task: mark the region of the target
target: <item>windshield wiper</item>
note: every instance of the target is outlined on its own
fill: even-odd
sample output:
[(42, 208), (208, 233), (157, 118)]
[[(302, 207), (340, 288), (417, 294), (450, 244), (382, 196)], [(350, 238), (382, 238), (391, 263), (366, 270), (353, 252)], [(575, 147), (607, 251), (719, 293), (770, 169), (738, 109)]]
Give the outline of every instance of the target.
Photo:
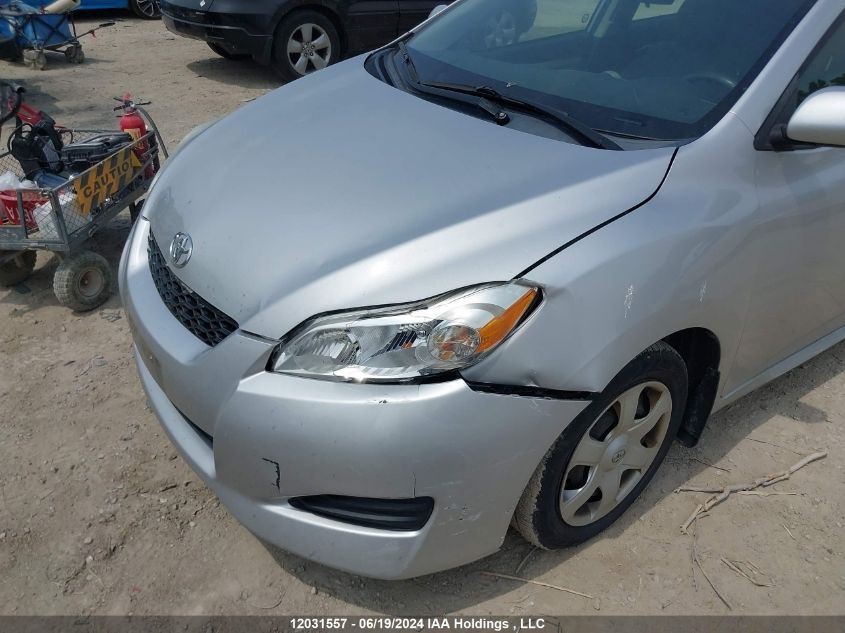
[(404, 39), (400, 39), (397, 44), (398, 49), (403, 61), (408, 69), (413, 81), (418, 84), (420, 83), (420, 79), (415, 67), (414, 63), (407, 49)]
[[(493, 103), (485, 97), (474, 99), (460, 100), (475, 105), (489, 114), (498, 125), (506, 125), (510, 120), (510, 116), (499, 106)], [(406, 47), (404, 39), (397, 41), (397, 48), (408, 73), (413, 82), (416, 89), (419, 90), (421, 85), (429, 85), (421, 83), (413, 61)]]
[(424, 87), (442, 91), (458, 93), (481, 98), (474, 104), (491, 115), (497, 124), (506, 125), (510, 120), (509, 114), (495, 105), (512, 107), (539, 117), (548, 120), (567, 133), (576, 135), (586, 145), (602, 149), (618, 151), (624, 149), (607, 137), (562, 110), (540, 105), (513, 97), (503, 95), (489, 86), (473, 86), (465, 84), (442, 82), (422, 82), (406, 45), (410, 33), (399, 39), (396, 45), (403, 62), (417, 91)]
[[(565, 132), (576, 135), (584, 144), (601, 149), (620, 151), (622, 147), (610, 139), (562, 110), (538, 104), (502, 94), (488, 86), (474, 86), (463, 84), (440, 82), (422, 82), (417, 78), (417, 85), (435, 89), (477, 96), (496, 103), (502, 106), (509, 106), (550, 121)], [(507, 118), (503, 121), (495, 114), (497, 123), (502, 124), (507, 123)], [(400, 41), (400, 53), (403, 49), (404, 43)], [(406, 57), (406, 63), (410, 63), (410, 57)], [(501, 112), (506, 118), (507, 113)]]

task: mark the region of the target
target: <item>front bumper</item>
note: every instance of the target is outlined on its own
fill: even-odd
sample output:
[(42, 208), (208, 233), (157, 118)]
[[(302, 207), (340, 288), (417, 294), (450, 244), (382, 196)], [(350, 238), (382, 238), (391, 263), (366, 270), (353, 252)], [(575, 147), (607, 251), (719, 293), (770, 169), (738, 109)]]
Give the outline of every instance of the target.
[(258, 61), (265, 64), (269, 63), (272, 49), (272, 32), (265, 32), (270, 15), (260, 16), (196, 10), (169, 3), (161, 3), (162, 20), (168, 30), (175, 34), (216, 44), (233, 54), (244, 54), (251, 55)]
[[(413, 577), (470, 562), (498, 550), (525, 484), (553, 441), (587, 403), (517, 397), (475, 392), (462, 380), (418, 385), (383, 385), (336, 383), (272, 374), (264, 369), (275, 342), (238, 331), (211, 349), (184, 329), (161, 302), (148, 269), (146, 248), (149, 223), (139, 218), (121, 260), (120, 281), (126, 310), (134, 331), (139, 374), (146, 393), (167, 434), (190, 465), (236, 517), (258, 537), (314, 561), (362, 575), (391, 579)], [(292, 497), (324, 494), (393, 499), (428, 496), (435, 500), (433, 515), (420, 531), (399, 532), (352, 525), (294, 508), (288, 501)]]

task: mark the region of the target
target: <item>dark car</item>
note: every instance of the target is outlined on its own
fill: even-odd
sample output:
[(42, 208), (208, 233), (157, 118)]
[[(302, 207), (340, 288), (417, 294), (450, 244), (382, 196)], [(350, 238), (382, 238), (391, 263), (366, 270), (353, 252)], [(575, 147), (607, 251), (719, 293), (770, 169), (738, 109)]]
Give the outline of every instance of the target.
[(339, 60), (343, 57), (377, 48), (424, 20), (435, 6), (443, 4), (443, 0), (320, 0), (320, 4), (310, 4), (301, 0), (261, 0), (246, 2), (242, 0), (170, 0), (161, 3), (163, 19), (168, 29), (178, 34), (207, 41), (213, 52), (227, 58), (253, 58), (260, 63), (275, 66), (285, 79), (294, 79)]
[[(380, 47), (423, 21), (436, 6), (445, 4), (444, 0), (321, 0), (317, 3), (304, 0), (161, 0), (162, 17), (168, 29), (177, 34), (206, 41), (214, 52), (228, 59), (247, 59), (251, 57), (260, 63), (274, 66), (284, 79), (291, 80), (322, 68), (343, 58)], [(484, 31), (484, 46), (491, 47), (510, 43), (518, 33), (531, 27), (536, 11), (536, 0), (493, 0), (490, 19), (480, 26)]]

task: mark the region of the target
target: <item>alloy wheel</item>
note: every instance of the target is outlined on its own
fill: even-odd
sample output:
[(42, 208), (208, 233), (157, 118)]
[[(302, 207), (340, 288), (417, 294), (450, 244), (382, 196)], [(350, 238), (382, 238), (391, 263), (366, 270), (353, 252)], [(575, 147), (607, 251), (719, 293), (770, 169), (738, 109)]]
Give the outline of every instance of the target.
[(507, 11), (500, 11), (489, 18), (485, 26), (483, 41), (486, 48), (497, 48), (513, 44), (517, 38), (517, 32), (516, 21), (513, 15)]
[(580, 440), (569, 462), (561, 487), (559, 501), (559, 512), (565, 523), (574, 526), (584, 526), (599, 520), (619, 505), (631, 492), (646, 473), (656, 458), (668, 430), (672, 416), (672, 399), (668, 388), (662, 383), (653, 381), (640, 384), (624, 392), (599, 416)]
[(129, 0), (129, 7), (135, 15), (144, 19), (157, 19), (161, 17), (160, 0)]
[(300, 76), (326, 67), (332, 59), (332, 46), (328, 33), (319, 25), (312, 23), (305, 23), (295, 28), (287, 42), (287, 55), (291, 66)]

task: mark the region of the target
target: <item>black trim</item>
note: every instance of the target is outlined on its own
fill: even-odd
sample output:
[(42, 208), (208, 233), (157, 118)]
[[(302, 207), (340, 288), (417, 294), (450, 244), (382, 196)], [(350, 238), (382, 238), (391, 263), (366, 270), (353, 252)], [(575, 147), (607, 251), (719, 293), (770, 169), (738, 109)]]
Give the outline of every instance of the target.
[(327, 518), (355, 525), (393, 531), (416, 531), (423, 528), (433, 512), (434, 500), (430, 497), (421, 497), (397, 499), (387, 499), (369, 498), (334, 495), (315, 495), (293, 498), (288, 501), (294, 508)]
[(712, 367), (707, 367), (699, 383), (691, 393), (687, 404), (683, 421), (677, 436), (680, 443), (688, 447), (696, 446), (703, 432), (718, 393), (718, 389), (721, 373)]
[(152, 279), (162, 301), (172, 315), (191, 333), (210, 347), (214, 347), (238, 329), (238, 323), (233, 319), (201, 297), (182, 282), (170, 269), (151, 231), (149, 232), (147, 249), (149, 269)]
[(564, 244), (531, 265), (513, 278), (515, 280), (523, 278), (533, 270), (547, 261), (567, 248), (608, 225), (640, 208), (650, 202), (658, 193), (667, 179), (678, 153), (679, 148), (675, 148), (666, 171), (656, 189), (643, 201), (623, 212), (599, 224)]
[(594, 392), (584, 391), (569, 391), (525, 386), (493, 384), (465, 380), (468, 387), (474, 391), (500, 395), (506, 395), (522, 397), (560, 400), (581, 401), (591, 401), (596, 398), (599, 394)]
[(213, 437), (198, 426), (180, 410), (177, 407), (177, 411), (181, 416), (182, 418), (205, 444), (209, 447), (208, 448), (213, 450)]

